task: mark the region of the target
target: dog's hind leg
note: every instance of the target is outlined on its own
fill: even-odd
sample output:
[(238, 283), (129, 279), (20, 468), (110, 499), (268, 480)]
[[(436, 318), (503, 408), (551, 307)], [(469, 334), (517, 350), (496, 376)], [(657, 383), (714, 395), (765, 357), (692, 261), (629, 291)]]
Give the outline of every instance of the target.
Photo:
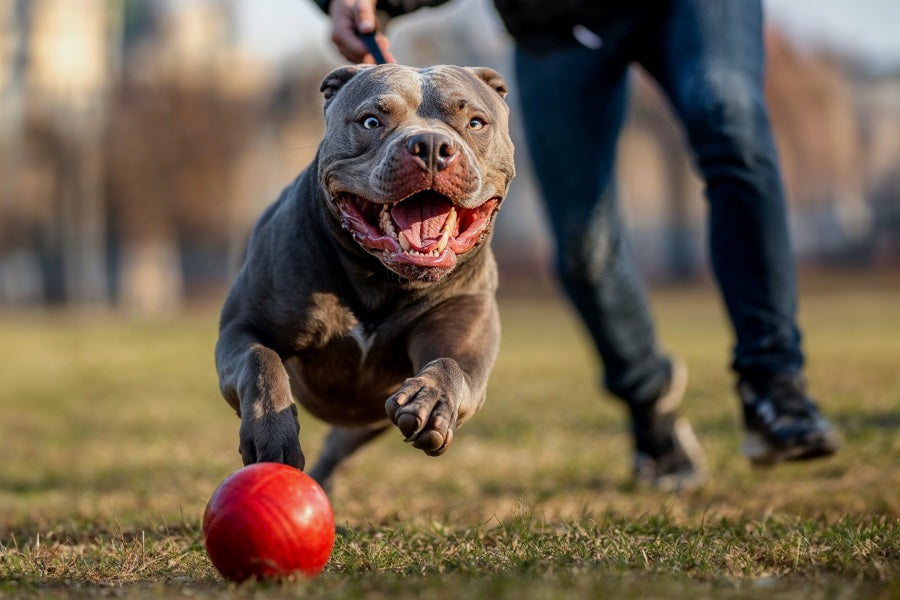
[(322, 451), (315, 465), (308, 474), (324, 488), (326, 492), (330, 492), (331, 481), (333, 473), (339, 465), (357, 451), (361, 447), (388, 429), (390, 424), (371, 427), (333, 427), (327, 435)]

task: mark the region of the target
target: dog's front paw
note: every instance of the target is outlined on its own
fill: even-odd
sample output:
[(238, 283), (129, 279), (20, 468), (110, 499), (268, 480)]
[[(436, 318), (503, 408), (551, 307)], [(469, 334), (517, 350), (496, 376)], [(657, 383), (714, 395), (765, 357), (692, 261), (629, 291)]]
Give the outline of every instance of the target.
[(286, 464), (303, 470), (305, 466), (305, 458), (299, 442), (299, 425), (296, 405), (292, 405), (280, 411), (256, 416), (249, 411), (242, 416), (240, 431), (240, 445), (239, 449), (244, 465), (260, 462), (276, 462)]
[(459, 403), (457, 399), (458, 383), (453, 376), (448, 379), (446, 372), (430, 372), (426, 370), (418, 376), (406, 380), (398, 391), (386, 401), (387, 414), (405, 436), (405, 441), (409, 442), (429, 455), (436, 456), (443, 454), (451, 443), (457, 424)]

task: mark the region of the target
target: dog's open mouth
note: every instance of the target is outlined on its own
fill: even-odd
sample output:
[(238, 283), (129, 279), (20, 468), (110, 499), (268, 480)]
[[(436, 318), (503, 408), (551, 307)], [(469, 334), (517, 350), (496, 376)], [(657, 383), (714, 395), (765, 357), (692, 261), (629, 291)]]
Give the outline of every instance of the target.
[(500, 198), (492, 198), (475, 208), (466, 208), (454, 203), (447, 197), (431, 190), (425, 190), (396, 203), (380, 204), (352, 194), (340, 193), (336, 196), (335, 201), (343, 227), (352, 234), (355, 240), (369, 251), (383, 251), (382, 261), (414, 265), (422, 267), (451, 268), (456, 264), (456, 256), (475, 248), (489, 232), (491, 222), (500, 202)]

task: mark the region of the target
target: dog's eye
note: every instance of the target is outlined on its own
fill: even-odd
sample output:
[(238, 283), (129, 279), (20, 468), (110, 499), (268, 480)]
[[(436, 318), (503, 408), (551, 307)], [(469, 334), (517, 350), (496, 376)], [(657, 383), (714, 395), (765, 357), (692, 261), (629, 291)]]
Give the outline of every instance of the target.
[(485, 125), (484, 120), (478, 117), (473, 117), (468, 124), (468, 128), (471, 130), (478, 130), (482, 129)]
[(370, 130), (375, 129), (381, 126), (381, 122), (377, 118), (373, 116), (369, 116), (363, 120), (362, 124), (364, 128)]

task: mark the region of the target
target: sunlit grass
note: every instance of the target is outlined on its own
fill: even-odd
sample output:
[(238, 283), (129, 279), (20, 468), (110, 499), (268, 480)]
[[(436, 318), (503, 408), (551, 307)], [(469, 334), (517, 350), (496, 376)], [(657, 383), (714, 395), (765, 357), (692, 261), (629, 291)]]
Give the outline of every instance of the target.
[[(216, 309), (198, 310), (169, 319), (137, 320), (122, 316), (43, 313), (0, 314), (0, 598), (13, 594), (101, 596), (111, 586), (136, 598), (172, 592), (219, 598), (224, 592), (299, 597), (596, 597), (611, 588), (617, 597), (647, 598), (695, 595), (776, 597), (800, 589), (802, 597), (897, 596), (900, 559), (900, 341), (900, 282), (855, 280), (847, 282), (816, 281), (804, 288), (800, 315), (806, 334), (810, 388), (845, 437), (844, 451), (832, 459), (757, 472), (740, 457), (738, 408), (728, 367), (731, 338), (715, 290), (704, 288), (659, 290), (652, 297), (664, 347), (687, 361), (692, 377), (684, 408), (708, 454), (712, 478), (703, 490), (678, 497), (634, 488), (629, 483), (630, 443), (621, 406), (600, 392), (598, 370), (591, 349), (567, 307), (557, 300), (503, 299), (503, 344), (484, 410), (461, 429), (447, 455), (434, 460), (407, 446), (393, 430), (364, 450), (339, 473), (332, 499), (340, 531), (333, 558), (320, 579), (278, 588), (254, 586), (234, 590), (221, 581), (207, 561), (200, 542), (199, 519), (208, 496), (220, 480), (241, 464), (237, 450), (238, 419), (218, 394), (212, 355), (216, 334)], [(304, 414), (301, 434), (308, 457), (316, 454), (326, 428)]]

